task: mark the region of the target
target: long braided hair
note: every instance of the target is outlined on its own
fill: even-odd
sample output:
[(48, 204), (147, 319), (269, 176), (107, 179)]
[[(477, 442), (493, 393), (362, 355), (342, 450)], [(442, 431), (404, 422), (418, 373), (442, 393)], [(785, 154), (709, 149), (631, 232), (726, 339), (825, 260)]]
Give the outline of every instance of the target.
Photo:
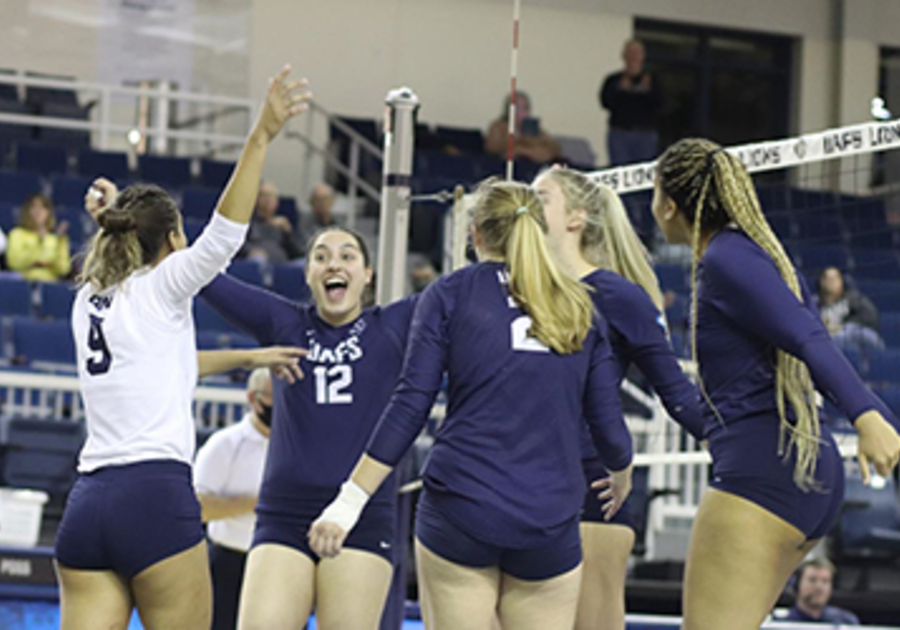
[[(733, 222), (771, 257), (784, 281), (797, 298), (803, 300), (796, 271), (782, 245), (764, 217), (749, 174), (738, 158), (728, 153), (720, 146), (708, 140), (691, 138), (677, 142), (664, 152), (657, 165), (659, 183), (662, 190), (676, 205), (692, 225), (691, 310), (691, 348), (693, 360), (697, 361), (696, 333), (698, 304), (697, 291), (697, 270), (700, 257), (701, 236), (715, 233)], [(816, 488), (815, 474), (820, 442), (820, 428), (812, 380), (807, 365), (779, 348), (776, 352), (776, 402), (780, 420), (779, 454), (787, 459), (796, 447), (797, 457), (794, 472), (794, 481), (803, 491)], [(787, 404), (793, 409), (794, 421), (788, 419)], [(712, 408), (701, 379), (701, 390)]]

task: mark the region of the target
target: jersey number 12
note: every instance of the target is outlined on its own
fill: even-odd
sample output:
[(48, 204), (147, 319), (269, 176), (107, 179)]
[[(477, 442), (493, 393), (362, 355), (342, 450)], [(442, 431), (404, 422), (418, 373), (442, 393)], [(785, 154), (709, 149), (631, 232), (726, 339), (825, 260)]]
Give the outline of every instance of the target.
[(352, 366), (344, 364), (339, 364), (331, 367), (317, 366), (314, 370), (316, 394), (316, 403), (321, 404), (351, 404), (353, 400), (352, 392), (343, 391), (353, 383)]

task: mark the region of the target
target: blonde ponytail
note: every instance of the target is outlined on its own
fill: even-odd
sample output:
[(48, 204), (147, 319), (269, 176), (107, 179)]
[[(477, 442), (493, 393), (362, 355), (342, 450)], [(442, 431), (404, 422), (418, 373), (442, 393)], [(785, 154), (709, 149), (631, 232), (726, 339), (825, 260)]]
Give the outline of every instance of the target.
[[(685, 139), (671, 146), (660, 159), (657, 167), (660, 186), (692, 223), (692, 270), (691, 337), (692, 355), (697, 361), (696, 340), (697, 312), (697, 270), (702, 236), (722, 229), (732, 221), (771, 257), (784, 281), (798, 299), (803, 300), (796, 271), (779, 240), (765, 219), (749, 175), (741, 162), (714, 143), (701, 139)], [(795, 447), (797, 455), (793, 480), (803, 490), (817, 488), (815, 477), (821, 433), (813, 383), (808, 368), (803, 362), (778, 348), (776, 355), (776, 403), (780, 420), (779, 453), (787, 459)], [(794, 412), (795, 422), (788, 421), (787, 404)]]
[(593, 321), (593, 304), (585, 286), (561, 271), (554, 262), (545, 241), (547, 226), (542, 207), (535, 193), (521, 183), (487, 183), (481, 187), (474, 215), (474, 223), (485, 250), (503, 257), (508, 268), (510, 293), (522, 309), (532, 320), (530, 335), (559, 354), (568, 354), (581, 350)]
[(642, 287), (660, 312), (664, 312), (664, 301), (657, 277), (652, 267), (649, 254), (632, 226), (624, 205), (616, 192), (607, 186), (599, 183), (576, 171), (563, 168), (554, 168), (542, 174), (559, 185), (563, 193), (568, 211), (581, 210), (585, 212), (586, 225), (581, 238), (581, 253), (589, 263), (613, 272)]

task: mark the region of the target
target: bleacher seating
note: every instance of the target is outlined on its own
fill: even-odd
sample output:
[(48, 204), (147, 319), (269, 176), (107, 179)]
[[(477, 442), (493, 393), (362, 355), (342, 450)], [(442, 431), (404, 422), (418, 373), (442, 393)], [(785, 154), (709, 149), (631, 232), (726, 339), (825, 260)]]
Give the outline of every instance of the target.
[(153, 183), (168, 189), (180, 189), (189, 185), (191, 181), (191, 170), (189, 158), (148, 155), (141, 155), (138, 160), (138, 168), (141, 179), (146, 182)]
[(0, 202), (7, 202), (20, 205), (29, 197), (34, 194), (42, 192), (43, 188), (40, 177), (36, 174), (24, 172), (3, 170), (0, 173)]
[(262, 270), (260, 264), (252, 260), (234, 260), (227, 269), (227, 273), (247, 283), (259, 286), (263, 286), (264, 282)]
[(37, 316), (42, 319), (52, 319), (68, 321), (75, 295), (75, 289), (67, 284), (59, 283), (41, 283), (39, 286), (39, 302)]
[(122, 152), (110, 151), (100, 151), (89, 149), (83, 149), (78, 154), (78, 174), (91, 180), (97, 177), (102, 176), (117, 182), (125, 182), (129, 177), (128, 155)]
[(209, 220), (216, 206), (219, 196), (219, 191), (203, 188), (192, 187), (185, 189), (182, 195), (182, 208), (185, 218), (201, 219), (204, 223)]
[(305, 271), (305, 266), (295, 265), (277, 265), (273, 267), (272, 290), (290, 299), (302, 302), (308, 302), (311, 298), (311, 293), (306, 281)]
[(200, 182), (202, 186), (220, 191), (223, 190), (229, 179), (235, 165), (234, 163), (204, 159), (200, 161)]
[(76, 208), (83, 208), (85, 195), (92, 182), (92, 179), (80, 176), (72, 176), (64, 175), (55, 178), (52, 183), (52, 201), (58, 206), (66, 206)]
[(5, 420), (3, 447), (3, 484), (10, 487), (42, 490), (52, 494), (63, 494), (69, 491), (77, 476), (76, 465), (77, 457), (86, 437), (84, 423), (61, 420), (53, 421), (42, 418), (14, 418)]
[(31, 291), (28, 283), (18, 278), (5, 278), (0, 278), (0, 315), (25, 316), (30, 316), (31, 310)]
[(59, 365), (75, 365), (75, 347), (69, 321), (44, 321), (33, 319), (30, 315), (12, 318), (12, 334), (14, 356), (30, 364), (41, 363)]
[(66, 173), (68, 169), (68, 154), (64, 147), (56, 144), (33, 142), (21, 142), (16, 145), (15, 154), (15, 163), (17, 170), (36, 173), (46, 176)]

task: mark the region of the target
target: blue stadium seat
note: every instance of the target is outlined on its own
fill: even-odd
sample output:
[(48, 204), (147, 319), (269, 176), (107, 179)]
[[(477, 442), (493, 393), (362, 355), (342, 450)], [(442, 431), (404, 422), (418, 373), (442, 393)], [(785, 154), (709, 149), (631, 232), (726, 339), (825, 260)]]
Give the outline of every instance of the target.
[(231, 162), (224, 162), (204, 159), (200, 161), (200, 182), (202, 186), (220, 191), (224, 190), (227, 183), (234, 168), (235, 164)]
[(148, 183), (153, 183), (168, 189), (180, 189), (189, 185), (191, 180), (190, 158), (144, 155), (139, 157), (139, 171), (141, 179)]
[(789, 213), (781, 211), (782, 212), (774, 212), (766, 214), (766, 219), (779, 238), (783, 241), (794, 237), (794, 227), (792, 219)]
[(757, 196), (764, 213), (768, 216), (772, 214), (782, 214), (789, 215), (789, 205), (787, 199), (788, 191), (783, 185), (761, 185), (756, 187)]
[(299, 225), (299, 213), (296, 200), (294, 196), (280, 196), (277, 214), (284, 216), (288, 219), (296, 231)]
[(835, 214), (829, 215), (819, 211), (799, 214), (795, 211), (793, 215), (796, 229), (796, 237), (811, 244), (843, 244), (843, 236), (844, 226), (839, 216)]
[(91, 178), (80, 176), (59, 176), (52, 181), (52, 197), (53, 201), (56, 205), (77, 208), (83, 207), (85, 194), (91, 185), (93, 180)]
[(877, 230), (853, 231), (850, 234), (850, 240), (851, 248), (855, 250), (872, 249), (878, 249), (887, 250), (894, 247), (894, 236), (892, 232), (886, 229), (875, 229)]
[(900, 312), (884, 312), (880, 314), (879, 323), (880, 331), (883, 339), (888, 347), (900, 349)]
[[(35, 130), (33, 126), (24, 125), (9, 123), (0, 123), (0, 138), (9, 143), (28, 141), (34, 139), (35, 135)], [(14, 114), (31, 114), (32, 110), (25, 104), (18, 101), (5, 101), (0, 101), (0, 112)]]
[(855, 277), (890, 280), (895, 279), (900, 279), (900, 261), (895, 251), (888, 250), (868, 249), (855, 248), (852, 253), (854, 261), (853, 273)]
[[(84, 130), (66, 129), (51, 127), (40, 127), (36, 131), (35, 138), (44, 142), (62, 145), (74, 149), (89, 147), (91, 139), (90, 131)], [(77, 104), (71, 104), (59, 102), (46, 102), (40, 108), (40, 113), (45, 116), (85, 121), (88, 121), (88, 114), (86, 109)]]
[(846, 476), (844, 510), (841, 517), (837, 542), (839, 558), (860, 557), (869, 558), (897, 556), (900, 552), (900, 504), (893, 479), (888, 478), (883, 487), (867, 486), (863, 484), (860, 473), (856, 470)]
[(25, 281), (21, 279), (13, 277), (4, 277), (0, 279), (0, 314), (7, 315), (12, 315), (29, 316), (31, 313), (31, 289), (29, 284)]
[(75, 347), (69, 321), (43, 321), (20, 317), (15, 317), (13, 321), (13, 343), (15, 356), (23, 358), (29, 362), (42, 362), (73, 365), (75, 361)]
[(287, 298), (300, 302), (307, 302), (311, 300), (311, 293), (306, 281), (305, 271), (305, 266), (293, 264), (289, 265), (276, 265), (273, 269), (273, 275), (272, 290), (277, 293)]
[(184, 229), (188, 242), (189, 243), (193, 243), (202, 232), (208, 222), (205, 220), (188, 217), (184, 218)]
[(439, 149), (443, 150), (449, 146), (469, 154), (480, 154), (484, 152), (484, 138), (481, 129), (469, 128), (461, 128), (437, 125), (434, 130), (435, 140)]
[(193, 314), (197, 331), (205, 331), (231, 333), (238, 332), (225, 318), (220, 315), (202, 299), (194, 299)]
[(10, 487), (41, 490), (54, 494), (65, 494), (72, 486), (77, 476), (76, 467), (78, 454), (82, 448), (86, 435), (84, 423), (62, 420), (17, 417), (6, 421), (3, 466), (3, 484)]
[(75, 294), (75, 289), (71, 285), (60, 283), (41, 283), (39, 286), (39, 300), (38, 317), (46, 319), (54, 319), (68, 321), (74, 300)]
[(475, 167), (475, 181), (480, 181), (492, 176), (505, 177), (505, 160), (496, 156), (488, 154), (483, 155), (473, 156)]
[(64, 147), (58, 145), (35, 142), (23, 142), (17, 144), (15, 152), (15, 163), (18, 170), (38, 173), (45, 176), (57, 174), (64, 174), (68, 169), (68, 154)]
[(853, 284), (867, 297), (872, 300), (881, 311), (896, 311), (900, 312), (900, 278), (892, 281), (886, 280), (875, 280), (864, 278), (859, 278), (853, 277)]
[(256, 261), (250, 260), (234, 260), (227, 269), (227, 273), (249, 284), (259, 286), (263, 286), (264, 282), (261, 267)]
[(91, 179), (102, 176), (115, 181), (123, 182), (129, 178), (128, 158), (126, 153), (113, 151), (100, 151), (85, 149), (78, 152), (78, 174)]
[(183, 192), (182, 199), (182, 209), (186, 217), (201, 219), (205, 222), (210, 219), (218, 201), (220, 192), (212, 189), (196, 188), (188, 188)]
[(848, 251), (841, 245), (828, 245), (800, 242), (792, 246), (791, 250), (794, 255), (799, 257), (800, 267), (804, 270), (818, 272), (827, 267), (834, 266), (841, 270), (847, 270), (849, 263)]
[(887, 349), (883, 351), (872, 352), (868, 358), (869, 365), (868, 380), (874, 383), (883, 383), (900, 384), (900, 350), (896, 349)]
[(84, 242), (85, 238), (85, 232), (83, 220), (87, 214), (83, 209), (77, 207), (75, 208), (58, 207), (55, 211), (58, 225), (64, 221), (69, 225), (67, 233), (69, 237), (71, 250), (77, 251)]
[(840, 210), (845, 224), (851, 232), (867, 232), (887, 229), (887, 223), (884, 202), (880, 199), (869, 199), (846, 197), (842, 197)]
[(7, 235), (18, 224), (18, 207), (16, 204), (5, 202), (0, 202), (0, 227)]
[(680, 294), (686, 293), (689, 289), (688, 270), (681, 265), (673, 264), (660, 264), (655, 266), (655, 270), (659, 280), (661, 288), (665, 291), (673, 291)]
[(477, 163), (472, 157), (463, 155), (451, 155), (435, 152), (424, 152), (417, 155), (415, 159), (415, 172), (418, 177), (440, 177), (452, 179), (461, 183), (474, 182), (477, 178)]
[(34, 194), (42, 192), (42, 184), (39, 176), (33, 173), (26, 173), (14, 171), (0, 171), (0, 201), (10, 202), (19, 205), (23, 203), (27, 198)]

